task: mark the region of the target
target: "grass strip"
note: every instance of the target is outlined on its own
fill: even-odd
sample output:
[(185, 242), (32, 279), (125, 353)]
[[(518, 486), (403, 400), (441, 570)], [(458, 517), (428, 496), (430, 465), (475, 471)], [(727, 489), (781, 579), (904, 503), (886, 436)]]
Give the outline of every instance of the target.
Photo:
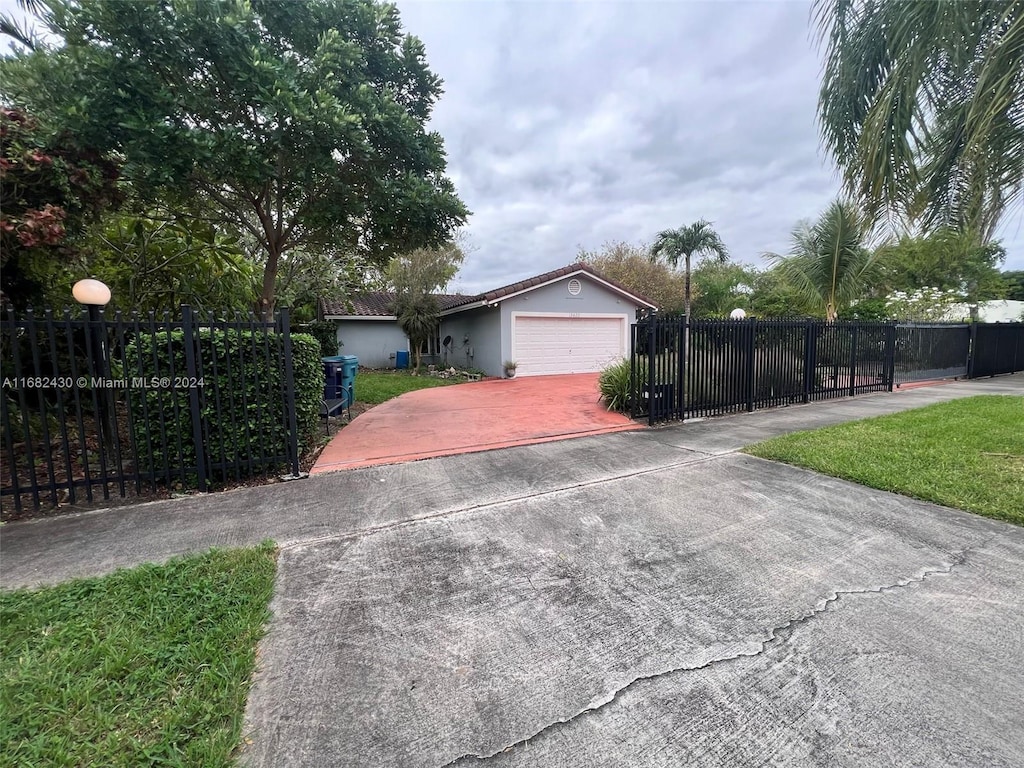
[(796, 465), (872, 487), (1024, 525), (1024, 397), (985, 395), (947, 402), (894, 414), (778, 437), (743, 449), (752, 455)]
[(406, 372), (380, 372), (358, 371), (354, 385), (354, 396), (356, 401), (377, 405), (407, 392), (421, 389), (465, 383), (465, 379), (446, 379), (426, 375), (414, 376)]
[(7, 766), (228, 766), (240, 738), (242, 718), (255, 660), (256, 644), (264, 630), (276, 567), (275, 547), (267, 543), (255, 548), (219, 551), (116, 572), (106, 577), (78, 580), (45, 589), (0, 592), (0, 764)]

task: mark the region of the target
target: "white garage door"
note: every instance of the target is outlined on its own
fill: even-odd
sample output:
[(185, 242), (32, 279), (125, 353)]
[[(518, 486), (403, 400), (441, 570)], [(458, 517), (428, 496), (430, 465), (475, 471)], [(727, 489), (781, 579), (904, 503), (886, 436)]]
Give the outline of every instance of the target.
[(619, 317), (573, 317), (564, 315), (546, 316), (520, 316), (513, 316), (513, 358), (518, 364), (517, 375), (535, 375), (598, 372), (609, 364), (625, 355), (626, 320)]

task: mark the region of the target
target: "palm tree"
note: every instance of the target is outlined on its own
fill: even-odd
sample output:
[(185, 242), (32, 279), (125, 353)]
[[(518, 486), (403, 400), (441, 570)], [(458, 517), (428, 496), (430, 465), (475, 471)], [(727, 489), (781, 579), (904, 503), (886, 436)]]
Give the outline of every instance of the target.
[(722, 264), (728, 260), (728, 252), (722, 240), (712, 227), (712, 223), (702, 219), (694, 223), (675, 230), (666, 230), (659, 233), (650, 252), (651, 261), (662, 259), (673, 268), (677, 268), (681, 257), (685, 257), (685, 284), (684, 311), (687, 327), (690, 321), (692, 292), (691, 283), (691, 259), (693, 255), (714, 255)]
[(422, 352), (432, 335), (436, 334), (439, 321), (439, 306), (436, 298), (428, 294), (418, 293), (416, 294), (400, 294), (395, 298), (394, 307), (398, 325), (409, 339), (414, 355), (413, 375), (418, 375), (420, 369)]
[(885, 209), (930, 227), (944, 225), (976, 232), (984, 242), (990, 239), (1002, 214), (1022, 194), (1024, 172), (1024, 2), (953, 2), (949, 0), (815, 0), (813, 15), (826, 56), (819, 102), (819, 119), (823, 141), (843, 170), (848, 190), (873, 211)]
[(806, 300), (810, 306), (823, 311), (828, 322), (834, 322), (840, 309), (860, 299), (875, 274), (875, 250), (869, 247), (875, 222), (850, 201), (836, 199), (815, 223), (801, 222), (792, 232), (793, 243), (789, 255), (765, 254), (779, 270), (781, 276), (795, 287)]

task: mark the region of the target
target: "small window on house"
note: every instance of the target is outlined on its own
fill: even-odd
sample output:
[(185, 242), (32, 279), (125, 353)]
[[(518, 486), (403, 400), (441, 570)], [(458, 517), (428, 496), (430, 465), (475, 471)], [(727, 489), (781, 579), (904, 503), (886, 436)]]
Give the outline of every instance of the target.
[(569, 281), (568, 286), (568, 291), (572, 296), (576, 296), (580, 294), (582, 289), (582, 285), (580, 280), (574, 278)]

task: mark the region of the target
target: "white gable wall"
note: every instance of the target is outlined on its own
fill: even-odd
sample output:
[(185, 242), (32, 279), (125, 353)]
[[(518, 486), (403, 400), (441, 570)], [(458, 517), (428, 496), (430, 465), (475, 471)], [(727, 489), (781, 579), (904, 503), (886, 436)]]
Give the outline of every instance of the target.
[[(521, 365), (516, 375), (537, 375), (556, 372), (576, 372), (599, 370), (618, 357), (628, 355), (628, 335), (630, 323), (634, 322), (637, 304), (582, 273), (501, 301), (501, 338), (502, 360), (516, 359), (515, 326), (517, 316), (528, 318), (521, 327), (519, 350), (534, 350), (543, 338), (549, 338), (552, 349), (542, 356), (534, 355), (534, 365)], [(575, 296), (568, 291), (569, 283), (574, 278), (580, 281), (581, 291)], [(565, 360), (564, 367), (558, 368), (559, 356)]]

